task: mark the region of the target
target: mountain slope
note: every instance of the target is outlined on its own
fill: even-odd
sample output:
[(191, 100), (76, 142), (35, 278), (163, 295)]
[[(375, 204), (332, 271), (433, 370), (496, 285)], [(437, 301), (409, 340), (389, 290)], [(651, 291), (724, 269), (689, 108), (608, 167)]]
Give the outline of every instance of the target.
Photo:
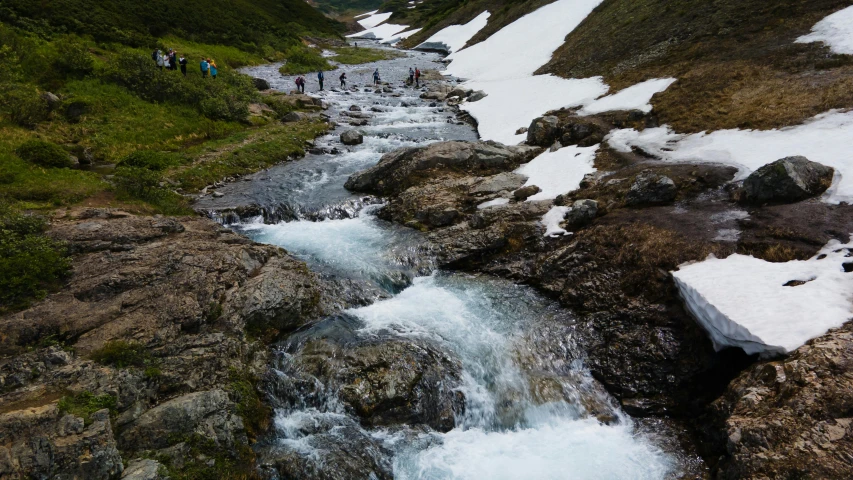
[(130, 0), (56, 0), (44, 1), (22, 0), (3, 0), (0, 4), (0, 21), (22, 28), (40, 33), (67, 32), (91, 36), (100, 41), (119, 42), (135, 46), (150, 45), (154, 37), (173, 35), (201, 42), (224, 44), (252, 50), (262, 45), (271, 45), (278, 48), (294, 42), (299, 35), (335, 36), (344, 28), (339, 23), (327, 18), (302, 0), (187, 0), (179, 2), (156, 0), (141, 2)]
[(383, 4), (383, 0), (311, 0), (310, 3), (323, 12), (332, 14), (336, 14), (348, 12), (361, 12), (374, 10), (379, 8)]

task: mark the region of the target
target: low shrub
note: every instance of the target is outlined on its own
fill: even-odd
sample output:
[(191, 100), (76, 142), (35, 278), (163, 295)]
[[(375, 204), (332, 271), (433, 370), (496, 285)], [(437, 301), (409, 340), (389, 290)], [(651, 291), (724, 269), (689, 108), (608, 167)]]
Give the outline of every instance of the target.
[(119, 340), (108, 342), (102, 347), (93, 351), (90, 355), (91, 360), (103, 365), (110, 365), (118, 368), (139, 367), (147, 367), (153, 365), (153, 360), (150, 354), (141, 343), (128, 342)]
[(39, 123), (47, 119), (49, 112), (47, 101), (42, 97), (40, 93), (35, 87), (28, 85), (16, 85), (5, 91), (0, 91), (0, 108), (3, 114), (9, 118), (13, 123), (26, 128), (33, 128)]
[(24, 143), (17, 148), (15, 152), (20, 158), (26, 161), (40, 166), (54, 168), (69, 168), (73, 165), (69, 153), (59, 146), (53, 143), (40, 140), (31, 140)]
[(108, 409), (113, 417), (117, 412), (117, 401), (116, 397), (108, 394), (100, 395), (95, 395), (87, 391), (76, 394), (68, 395), (61, 398), (58, 404), (59, 410), (62, 414), (71, 414), (83, 418), (84, 424), (88, 425), (92, 423), (91, 415), (102, 409)]
[(44, 235), (48, 224), (43, 217), (23, 214), (4, 204), (0, 204), (0, 312), (4, 312), (26, 308), (32, 300), (42, 298), (47, 295), (48, 291), (57, 287), (70, 271), (71, 262), (65, 245)]
[(54, 66), (57, 72), (71, 76), (83, 76), (94, 72), (94, 61), (92, 56), (84, 44), (71, 38), (64, 38), (58, 44), (58, 56)]
[(286, 62), (279, 70), (282, 75), (290, 75), (303, 74), (322, 70), (332, 70), (336, 68), (330, 64), (326, 58), (322, 57), (319, 49), (312, 48), (301, 45), (297, 45), (290, 48), (285, 52)]
[(117, 165), (119, 167), (130, 167), (143, 168), (154, 171), (162, 171), (171, 166), (173, 166), (177, 163), (173, 160), (172, 156), (167, 153), (149, 150), (138, 150), (123, 158)]

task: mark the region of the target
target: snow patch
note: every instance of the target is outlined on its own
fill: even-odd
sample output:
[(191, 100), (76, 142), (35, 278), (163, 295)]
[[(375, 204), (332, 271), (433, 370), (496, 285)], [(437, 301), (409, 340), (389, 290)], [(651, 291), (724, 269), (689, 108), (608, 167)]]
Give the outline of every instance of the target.
[[(853, 317), (853, 272), (845, 272), (843, 264), (853, 262), (853, 235), (849, 244), (842, 244), (836, 240), (829, 242), (816, 256), (809, 260), (772, 263), (749, 256), (734, 254), (725, 259), (718, 259), (711, 256), (705, 261), (681, 266), (679, 270), (672, 274), (688, 309), (709, 334), (717, 350), (728, 346), (739, 347), (749, 354), (761, 353), (764, 357), (788, 353), (798, 348), (808, 341), (842, 325)], [(806, 283), (790, 286), (792, 281)]]
[(409, 30), (395, 34), (395, 35), (382, 41), (382, 43), (387, 44), (394, 44), (399, 42), (417, 33), (423, 29), (417, 28), (415, 29)]
[(553, 238), (573, 234), (560, 227), (560, 223), (565, 219), (565, 215), (571, 210), (571, 207), (561, 206), (554, 206), (542, 218), (541, 223), (546, 229), (545, 236)]
[(785, 157), (801, 155), (813, 161), (835, 168), (836, 172), (835, 181), (822, 199), (828, 203), (853, 202), (853, 157), (848, 153), (853, 142), (853, 111), (843, 112), (834, 110), (814, 117), (801, 125), (771, 130), (723, 130), (714, 132), (685, 135), (675, 133), (667, 126), (649, 129), (639, 132), (633, 129), (624, 129), (611, 132), (605, 139), (613, 149), (629, 153), (634, 146), (667, 162), (714, 163), (736, 166), (739, 170), (736, 179), (742, 179), (762, 166)]
[(370, 29), (379, 25), (387, 20), (391, 17), (392, 13), (380, 13), (372, 12), (369, 16), (357, 21), (360, 25), (366, 29)]
[(624, 89), (615, 94), (598, 99), (579, 110), (579, 114), (585, 116), (611, 111), (628, 110), (640, 110), (646, 113), (651, 112), (652, 106), (650, 103), (652, 97), (656, 94), (664, 91), (676, 81), (675, 77), (649, 80)]
[(490, 13), (485, 11), (474, 19), (463, 25), (451, 25), (439, 31), (417, 47), (415, 49), (430, 49), (435, 50), (442, 49), (448, 53), (451, 53), (462, 49), (474, 35), (486, 26)]
[(392, 38), (397, 34), (404, 32), (408, 27), (408, 25), (383, 24), (364, 31), (349, 35), (348, 38), (359, 38), (376, 40), (381, 41)]
[(499, 206), (508, 204), (510, 200), (506, 198), (498, 198), (493, 200), (487, 201), (482, 203), (477, 206), (478, 209), (483, 209), (495, 206)]
[(527, 201), (555, 199), (559, 195), (573, 191), (578, 189), (584, 176), (597, 170), (593, 166), (599, 144), (591, 147), (568, 146), (553, 152), (549, 151), (544, 152), (533, 160), (517, 169), (515, 172), (529, 177), (524, 186), (536, 185), (542, 190), (538, 193), (528, 198)]
[(822, 42), (829, 46), (832, 52), (840, 54), (853, 54), (853, 5), (828, 16), (816, 24), (812, 29), (812, 33), (798, 38), (795, 43), (803, 43)]

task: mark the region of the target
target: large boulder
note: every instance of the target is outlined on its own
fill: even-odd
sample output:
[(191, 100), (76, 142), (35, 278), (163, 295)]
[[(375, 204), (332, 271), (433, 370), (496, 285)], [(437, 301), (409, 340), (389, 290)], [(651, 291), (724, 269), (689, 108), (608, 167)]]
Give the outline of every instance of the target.
[(666, 176), (656, 174), (650, 171), (644, 171), (637, 175), (625, 197), (626, 204), (630, 206), (648, 205), (663, 204), (671, 202), (676, 198), (677, 192), (677, 188), (673, 180)]
[(359, 339), (350, 329), (351, 318), (343, 316), (331, 318), (307, 331), (294, 336), (279, 369), (282, 375), (268, 376), (268, 389), (288, 407), (316, 403), (319, 409), (327, 400), (328, 392), (335, 392), (338, 399), (347, 409), (360, 418), (363, 424), (374, 426), (390, 426), (423, 424), (440, 431), (448, 431), (455, 427), (455, 417), (464, 411), (464, 397), (459, 391), (462, 381), (460, 361), (447, 352), (423, 340), (388, 338)]
[(554, 116), (539, 117), (533, 120), (528, 128), (527, 135), (527, 143), (534, 146), (547, 147), (551, 146), (558, 137), (560, 133), (559, 124), (559, 119)]
[(262, 91), (268, 90), (272, 88), (271, 87), (270, 83), (266, 80), (261, 78), (253, 78), (252, 80), (253, 84), (257, 90)]
[(743, 199), (749, 202), (760, 203), (786, 203), (799, 201), (819, 195), (826, 191), (832, 183), (834, 173), (834, 169), (800, 156), (794, 156), (781, 159), (760, 168), (754, 172), (743, 182)]
[(471, 142), (452, 141), (433, 144), (423, 147), (404, 148), (384, 155), (376, 166), (353, 175), (346, 182), (346, 188), (351, 190), (386, 195), (400, 192), (426, 178), (425, 171), (439, 168), (446, 171), (484, 175), (499, 173), (514, 169), (540, 151), (539, 149), (525, 146), (507, 146), (493, 142)]
[(235, 412), (235, 406), (225, 391), (218, 389), (207, 391), (195, 392), (173, 399), (147, 411), (122, 432), (120, 439), (123, 449), (136, 451), (148, 449), (159, 449), (168, 447), (176, 436), (183, 437), (195, 434), (213, 441), (219, 448), (230, 448), (247, 442), (243, 421)]
[(598, 202), (590, 199), (576, 200), (572, 205), (571, 210), (566, 214), (565, 221), (571, 226), (583, 226), (589, 224), (595, 219), (598, 212)]
[(732, 381), (724, 395), (712, 405), (720, 420), (709, 424), (721, 426), (721, 431), (711, 432), (711, 438), (715, 437), (722, 455), (718, 478), (850, 478), (853, 466), (853, 416), (853, 325), (849, 324), (811, 341), (783, 360), (754, 364)]
[(340, 136), (340, 140), (343, 144), (348, 145), (355, 145), (362, 144), (364, 140), (363, 134), (356, 130), (350, 130), (343, 132)]

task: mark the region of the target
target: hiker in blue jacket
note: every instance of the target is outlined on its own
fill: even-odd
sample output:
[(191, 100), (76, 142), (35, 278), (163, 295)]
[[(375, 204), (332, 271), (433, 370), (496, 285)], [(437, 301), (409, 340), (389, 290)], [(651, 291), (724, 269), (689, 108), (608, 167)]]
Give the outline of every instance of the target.
[(209, 72), (209, 64), (206, 59), (202, 58), (201, 62), (200, 63), (200, 68), (202, 75), (202, 77), (207, 77), (207, 76)]
[(324, 88), (324, 73), (321, 69), (318, 73), (318, 77), (319, 85), (321, 92)]

